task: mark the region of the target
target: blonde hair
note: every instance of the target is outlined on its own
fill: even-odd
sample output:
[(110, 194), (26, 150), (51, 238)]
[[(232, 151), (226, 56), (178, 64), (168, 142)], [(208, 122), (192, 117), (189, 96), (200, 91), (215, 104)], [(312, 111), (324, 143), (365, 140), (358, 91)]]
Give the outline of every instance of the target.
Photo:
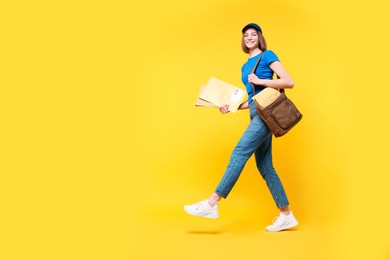
[[(263, 51), (267, 50), (267, 45), (264, 37), (260, 31), (256, 30), (255, 30), (257, 34), (259, 42), (259, 47), (261, 51)], [(246, 53), (249, 53), (249, 50), (246, 45), (244, 39), (245, 32), (243, 32), (242, 35), (241, 46), (242, 50)]]

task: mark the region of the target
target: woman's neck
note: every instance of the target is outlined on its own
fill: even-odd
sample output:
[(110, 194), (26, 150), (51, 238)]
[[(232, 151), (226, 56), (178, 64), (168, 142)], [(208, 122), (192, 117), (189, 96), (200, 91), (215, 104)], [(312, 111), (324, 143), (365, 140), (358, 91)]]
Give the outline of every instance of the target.
[(249, 56), (250, 58), (255, 56), (262, 52), (259, 48), (255, 48), (257, 49), (249, 50)]

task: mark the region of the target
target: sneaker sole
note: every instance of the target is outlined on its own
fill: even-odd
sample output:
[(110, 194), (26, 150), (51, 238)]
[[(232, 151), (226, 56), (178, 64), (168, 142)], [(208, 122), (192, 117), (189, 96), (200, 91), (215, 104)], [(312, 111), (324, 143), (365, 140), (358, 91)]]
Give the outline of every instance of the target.
[(284, 227), (276, 230), (268, 230), (270, 229), (266, 228), (267, 231), (272, 232), (277, 232), (288, 229), (295, 227), (300, 223), (297, 222), (293, 222)]
[(219, 215), (199, 215), (193, 212), (186, 210), (186, 208), (184, 208), (184, 211), (190, 215), (193, 216), (202, 217), (206, 218), (215, 219), (219, 217)]

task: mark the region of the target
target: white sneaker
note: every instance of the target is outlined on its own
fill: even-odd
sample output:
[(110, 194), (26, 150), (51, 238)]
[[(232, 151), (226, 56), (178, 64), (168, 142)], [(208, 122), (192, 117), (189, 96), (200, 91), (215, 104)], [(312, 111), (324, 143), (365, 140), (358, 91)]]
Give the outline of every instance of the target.
[(279, 214), (281, 215), (277, 217), (273, 220), (273, 224), (266, 227), (266, 230), (271, 232), (275, 232), (283, 230), (294, 227), (298, 225), (298, 221), (295, 218), (292, 212), (291, 211), (289, 215), (285, 215), (282, 213)]
[(184, 207), (184, 211), (191, 215), (196, 216), (198, 216), (208, 218), (218, 218), (219, 215), (218, 210), (218, 202), (213, 205), (215, 206), (210, 206), (207, 199), (200, 202), (196, 203), (192, 205), (185, 205)]

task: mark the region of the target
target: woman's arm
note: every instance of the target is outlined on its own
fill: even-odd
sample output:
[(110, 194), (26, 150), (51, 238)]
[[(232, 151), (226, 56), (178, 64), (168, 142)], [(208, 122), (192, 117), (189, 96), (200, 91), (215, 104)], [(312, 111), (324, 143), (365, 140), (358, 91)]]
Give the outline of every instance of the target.
[(238, 107), (239, 110), (245, 109), (248, 109), (249, 108), (249, 104), (248, 100), (243, 103), (239, 105), (241, 106)]
[(279, 61), (276, 61), (270, 64), (270, 68), (281, 78), (273, 80), (264, 79), (260, 79), (254, 74), (253, 73), (248, 76), (248, 81), (256, 85), (260, 85), (268, 87), (280, 89), (289, 88), (293, 88), (294, 84), (294, 82), (289, 75), (282, 65)]
[[(228, 108), (229, 110), (229, 105), (225, 105), (220, 107), (219, 108), (220, 112), (224, 114), (228, 113), (229, 112)], [(238, 110), (247, 109), (249, 108), (249, 102), (247, 101), (243, 102), (245, 103), (240, 104), (240, 107), (239, 105)]]

